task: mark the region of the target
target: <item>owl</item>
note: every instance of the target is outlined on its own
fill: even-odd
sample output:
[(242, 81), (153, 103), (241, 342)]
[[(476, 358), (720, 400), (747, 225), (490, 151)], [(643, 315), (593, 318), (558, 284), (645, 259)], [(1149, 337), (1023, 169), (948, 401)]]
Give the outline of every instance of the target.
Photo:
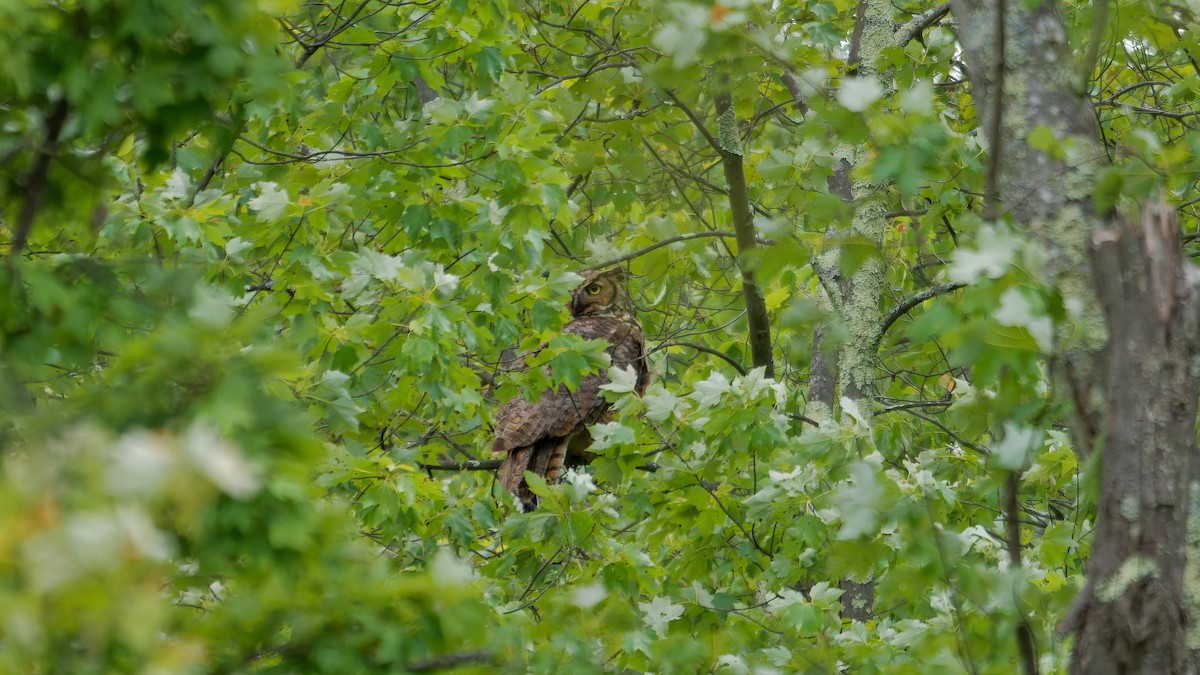
[[(611, 421), (609, 405), (599, 388), (610, 381), (604, 372), (585, 375), (574, 393), (561, 384), (556, 390), (546, 390), (537, 401), (514, 398), (502, 406), (495, 414), (493, 452), (507, 453), (500, 470), (499, 480), (504, 487), (514, 494), (525, 512), (537, 507), (537, 498), (530, 490), (524, 478), (525, 470), (543, 476), (549, 484), (557, 483), (565, 464), (586, 464), (592, 456), (586, 451), (591, 442), (587, 426)], [(574, 290), (569, 307), (572, 318), (562, 330), (585, 339), (605, 339), (613, 368), (634, 368), (637, 394), (643, 394), (648, 383), (649, 375), (642, 327), (635, 317), (635, 308), (625, 288), (623, 270), (619, 267), (585, 274), (584, 282)]]

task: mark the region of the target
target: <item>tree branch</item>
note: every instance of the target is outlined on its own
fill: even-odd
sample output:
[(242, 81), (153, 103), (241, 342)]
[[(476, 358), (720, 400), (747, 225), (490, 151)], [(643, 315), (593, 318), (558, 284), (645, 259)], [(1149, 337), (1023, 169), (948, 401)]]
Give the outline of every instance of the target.
[(25, 247), (37, 213), (41, 205), (41, 200), (47, 181), (50, 166), (57, 151), (59, 140), (70, 108), (64, 96), (56, 102), (46, 122), (46, 136), (43, 146), (36, 149), (37, 157), (25, 183), (26, 193), (16, 223), (9, 253), (11, 257), (19, 256)]
[(197, 196), (207, 188), (244, 130), (247, 118), (243, 106), (235, 106), (234, 115), (228, 134), (221, 142), (213, 159), (205, 173), (190, 194), (187, 203), (188, 207), (194, 206)]
[(713, 149), (719, 152), (721, 151), (721, 146), (718, 140), (709, 132), (701, 119), (669, 89), (665, 89), (664, 92), (685, 114), (693, 124), (693, 125)]
[(675, 243), (708, 237), (715, 237), (736, 238), (736, 233), (728, 231), (713, 231), (709, 232), (703, 232), (683, 234), (660, 241), (627, 254), (586, 267), (579, 271), (589, 271), (603, 268), (618, 264), (639, 257), (655, 250)]
[[(490, 459), (488, 460), (469, 460), (458, 462), (444, 461), (434, 464), (418, 463), (419, 468), (427, 472), (438, 471), (492, 471), (500, 468), (503, 463), (503, 459)], [(659, 465), (653, 461), (648, 461), (634, 468), (652, 473), (659, 469)], [(649, 456), (656, 453), (648, 453), (644, 456)]]
[(895, 321), (918, 305), (934, 297), (965, 287), (965, 284), (955, 283), (947, 283), (929, 288), (917, 294), (898, 304), (883, 317), (879, 332), (881, 336), (886, 332)]
[(924, 420), (936, 426), (962, 446), (974, 451), (984, 457), (988, 457), (991, 453), (989, 449), (982, 447), (967, 440), (934, 418), (918, 412), (914, 409), (907, 409), (904, 412)]
[(949, 2), (946, 1), (922, 13), (915, 16), (895, 32), (895, 38), (896, 46), (903, 47), (914, 38), (928, 28), (935, 24), (949, 12), (950, 8)]
[(738, 362), (730, 356), (716, 349), (703, 345), (686, 342), (673, 341), (659, 345), (655, 351), (673, 346), (678, 346), (687, 348), (721, 358), (732, 366), (740, 375), (745, 376), (747, 373), (746, 369)]
[(294, 64), (297, 69), (302, 68), (312, 56), (335, 37), (349, 28), (365, 7), (369, 4), (370, 0), (363, 0), (353, 12), (340, 24), (326, 33), (311, 44), (304, 45), (304, 51)]
[(429, 471), (490, 471), (498, 469), (502, 465), (503, 459), (490, 459), (488, 460), (467, 460), (459, 462), (445, 461), (434, 464), (420, 463), (418, 465), (422, 470)]
[(449, 654), (422, 661), (412, 662), (405, 665), (406, 669), (413, 672), (427, 672), (471, 664), (487, 664), (494, 663), (496, 657), (494, 653), (486, 650)]
[(803, 91), (798, 78), (791, 70), (785, 70), (781, 77), (782, 81), (792, 97), (793, 102), (802, 114), (806, 114), (810, 108), (803, 97)]
[(1093, 17), (1092, 28), (1086, 52), (1081, 62), (1078, 83), (1078, 92), (1086, 95), (1099, 52), (1108, 24), (1108, 0), (1097, 0), (1093, 5)]
[(736, 118), (730, 93), (723, 89), (715, 98), (718, 133), (718, 148), (728, 186), (728, 197), (738, 248), (737, 261), (742, 276), (744, 300), (746, 305), (750, 348), (754, 366), (764, 368), (765, 377), (774, 378), (774, 371), (769, 316), (764, 299), (754, 279), (752, 263), (747, 255), (756, 248), (756, 239), (744, 169)]

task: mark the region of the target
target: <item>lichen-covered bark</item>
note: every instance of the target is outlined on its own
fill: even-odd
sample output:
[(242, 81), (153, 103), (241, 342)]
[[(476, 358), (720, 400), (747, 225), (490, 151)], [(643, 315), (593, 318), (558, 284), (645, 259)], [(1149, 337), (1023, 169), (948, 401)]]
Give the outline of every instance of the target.
[[(874, 403), (873, 385), (878, 358), (877, 346), (881, 322), (880, 303), (885, 271), (881, 257), (871, 257), (840, 283), (840, 297), (836, 303), (847, 328), (849, 338), (839, 354), (836, 368), (841, 396), (854, 402), (860, 412), (869, 423)], [(847, 234), (882, 244), (885, 230), (885, 205), (874, 197), (878, 186), (865, 177), (855, 177), (855, 169), (862, 161), (862, 148), (848, 147), (840, 150), (841, 160), (830, 183), (831, 188), (856, 206)], [(860, 77), (875, 77), (886, 94), (894, 90), (891, 73), (879, 73), (876, 64), (883, 50), (895, 43), (895, 30), (892, 20), (892, 5), (886, 0), (861, 0), (858, 7), (850, 60)]]
[(1194, 618), (1200, 615), (1200, 459), (1193, 454), (1190, 469), (1188, 512), (1186, 521), (1185, 560), (1182, 583), (1184, 605), (1188, 610), (1190, 617), (1186, 631), (1186, 647), (1188, 651), (1188, 663), (1193, 672), (1200, 670), (1200, 634), (1200, 622)]
[[(1195, 673), (1200, 638), (1189, 638), (1188, 615), (1200, 616), (1200, 522), (1188, 527), (1188, 503), (1197, 489), (1193, 474), (1198, 388), (1196, 355), (1200, 348), (1196, 303), (1197, 273), (1182, 262), (1172, 208), (1158, 204), (1144, 204), (1141, 219), (1096, 213), (1089, 200), (1095, 170), (1105, 157), (1089, 100), (1075, 87), (1075, 59), (1055, 3), (1008, 2), (1003, 54), (997, 50), (998, 0), (950, 0), (983, 129), (991, 129), (995, 111), (1001, 110), (1000, 132), (989, 140), (1000, 159), (996, 185), (1001, 208), (1021, 231), (1040, 242), (1049, 253), (1041, 278), (1063, 292), (1070, 317), (1056, 344), (1055, 373), (1073, 403), (1072, 437), (1078, 453), (1102, 452), (1098, 513), (1086, 588), (1062, 626), (1075, 633), (1072, 673)], [(1055, 159), (1024, 142), (1036, 127), (1049, 127), (1067, 150), (1066, 159)]]
[[(881, 258), (871, 258), (847, 278), (838, 273), (840, 251), (835, 247), (826, 250), (814, 264), (821, 279), (820, 304), (826, 310), (839, 313), (849, 332), (848, 340), (836, 354), (826, 353), (823, 328), (814, 331), (812, 357), (809, 379), (808, 416), (818, 421), (832, 420), (839, 395), (854, 401), (859, 411), (869, 422), (874, 404), (873, 382), (878, 361), (878, 346), (881, 329), (879, 301), (883, 287), (885, 269)], [(892, 5), (885, 0), (859, 0), (848, 62), (857, 76), (877, 78), (884, 92), (890, 94), (894, 89), (891, 73), (879, 73), (876, 63), (884, 49), (905, 44), (920, 27), (944, 13), (944, 9), (932, 11), (897, 31), (892, 20)], [(831, 242), (842, 236), (858, 236), (882, 244), (885, 230), (885, 205), (874, 198), (879, 187), (866, 178), (853, 178), (854, 170), (863, 160), (862, 147), (844, 147), (838, 150), (839, 162), (829, 180), (829, 191), (856, 205), (850, 227), (831, 226), (826, 233)], [(794, 76), (789, 72), (782, 76), (800, 109), (807, 109)]]
[[(808, 399), (807, 416), (821, 424), (833, 421), (836, 408), (838, 382), (839, 378), (838, 363), (839, 355), (830, 347), (826, 345), (825, 327), (820, 325), (814, 329), (808, 387)], [(818, 306), (828, 314), (841, 314), (845, 291), (839, 268), (840, 251), (834, 247), (824, 252), (812, 263), (818, 279)], [(849, 162), (840, 162), (828, 181), (829, 191), (847, 201), (852, 200), (849, 176)], [(835, 240), (838, 235), (837, 225), (830, 225), (825, 232), (828, 239)]]
[[(1087, 242), (1091, 229), (1108, 224), (1108, 217), (1095, 213), (1090, 200), (1094, 172), (1106, 158), (1090, 103), (1073, 82), (1075, 58), (1055, 3), (1008, 2), (1004, 54), (997, 52), (998, 0), (950, 0), (983, 130), (992, 130), (994, 110), (1003, 109), (999, 138), (985, 140), (999, 152), (997, 184), (1001, 212), (1010, 215), (1015, 226), (1041, 243), (1050, 256), (1041, 272), (1045, 282), (1061, 290), (1072, 318), (1059, 338), (1061, 357), (1055, 360), (1057, 378), (1075, 398), (1077, 419), (1072, 426), (1074, 444), (1078, 452), (1086, 456), (1096, 444), (1102, 400), (1098, 378), (1093, 369), (1094, 357), (1105, 341), (1103, 316), (1093, 289)], [(1048, 127), (1068, 150), (1066, 159), (1057, 159), (1030, 146), (1025, 140), (1036, 127)], [(998, 89), (996, 79), (1002, 69), (1004, 86)]]
[(1147, 204), (1140, 215), (1093, 235), (1097, 291), (1108, 321), (1110, 338), (1102, 360), (1106, 410), (1102, 431), (1101, 492), (1086, 591), (1078, 598), (1065, 627), (1076, 632), (1072, 673), (1187, 673), (1188, 648), (1184, 586), (1190, 478), (1196, 451), (1195, 433), (1200, 380), (1194, 371), (1200, 347), (1200, 271), (1183, 264), (1174, 210), (1166, 204)]
[[(994, 96), (1004, 95), (1000, 186), (1004, 209), (1019, 223), (1032, 225), (1059, 219), (1064, 210), (1076, 208), (1090, 216), (1090, 170), (1105, 158), (1090, 102), (1072, 82), (1075, 58), (1055, 2), (1040, 3), (1033, 9), (1027, 9), (1028, 3), (1008, 2), (1003, 74), (1003, 93), (996, 91), (997, 0), (952, 0), (953, 13), (958, 25), (958, 36), (968, 60), (969, 75), (983, 130), (991, 129)], [(1034, 234), (1055, 248), (1059, 263), (1071, 262), (1076, 266), (1087, 266), (1086, 234), (1073, 229), (1061, 232), (1040, 230)], [(1036, 126), (1048, 126), (1059, 139), (1067, 139), (1078, 148), (1078, 159), (1059, 160), (1029, 146), (1024, 139)], [(1064, 272), (1090, 292), (1091, 280), (1083, 270), (1063, 268)]]
[[(871, 257), (849, 277), (843, 309), (849, 339), (839, 358), (839, 374), (842, 396), (854, 401), (863, 417), (869, 422), (874, 404), (873, 384), (878, 360), (879, 333), (881, 325), (880, 299), (884, 278), (884, 266), (881, 258)], [(859, 205), (850, 231), (874, 241), (882, 241), (884, 210), (882, 203), (867, 203)]]
[[(835, 376), (841, 397), (853, 402), (861, 416), (870, 424), (875, 400), (873, 385), (878, 359), (878, 347), (881, 324), (880, 298), (882, 293), (885, 269), (881, 257), (871, 257), (849, 275), (824, 284), (832, 300), (847, 328), (848, 338), (837, 354), (836, 365), (831, 368), (824, 364), (812, 371), (819, 395), (832, 397), (828, 381), (820, 378)], [(832, 235), (855, 236), (883, 245), (886, 207), (877, 198), (878, 186), (865, 177), (856, 177), (855, 167), (860, 165), (865, 155), (861, 147), (844, 147), (837, 152), (840, 160), (829, 183), (831, 191), (854, 205), (854, 214), (848, 228), (838, 231), (830, 231)], [(896, 38), (892, 17), (893, 8), (888, 0), (859, 0), (849, 62), (861, 77), (876, 77), (886, 95), (895, 91), (891, 72), (880, 73), (876, 64), (883, 50), (895, 44)], [(874, 617), (874, 580), (869, 579), (861, 581), (842, 580), (844, 616), (855, 620), (866, 621)], [(837, 251), (829, 251), (825, 257), (830, 263), (825, 267), (836, 268)]]
[[(836, 364), (826, 352), (825, 328), (822, 324), (814, 328), (812, 340), (812, 358), (809, 371), (806, 416), (819, 424), (824, 424), (832, 421), (836, 392)], [(826, 312), (831, 311), (828, 295), (820, 291), (818, 305)]]

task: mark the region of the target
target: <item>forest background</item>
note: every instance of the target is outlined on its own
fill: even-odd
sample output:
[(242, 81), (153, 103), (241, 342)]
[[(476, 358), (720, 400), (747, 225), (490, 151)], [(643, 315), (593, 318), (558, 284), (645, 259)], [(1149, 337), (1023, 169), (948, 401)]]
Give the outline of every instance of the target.
[[(437, 672), (889, 673), (1184, 672), (1200, 663), (1200, 524), (1194, 524), (1198, 327), (1196, 298), (1198, 7), (1156, 0), (740, 1), (279, 0), (0, 0), (0, 576), (0, 671), (19, 673)], [(643, 398), (619, 371), (608, 388), (618, 416), (593, 430), (598, 460), (541, 493), (541, 509), (522, 515), (494, 481), (489, 422), (498, 402), (606, 368), (603, 346), (561, 336), (565, 302), (581, 270), (624, 264), (647, 337), (654, 382)], [(533, 369), (512, 372), (513, 357), (542, 347)]]

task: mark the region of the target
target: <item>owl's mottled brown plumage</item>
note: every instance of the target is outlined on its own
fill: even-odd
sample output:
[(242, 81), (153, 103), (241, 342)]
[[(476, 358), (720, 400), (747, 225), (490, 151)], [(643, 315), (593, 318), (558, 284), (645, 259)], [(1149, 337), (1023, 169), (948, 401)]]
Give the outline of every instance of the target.
[[(583, 376), (576, 391), (571, 392), (564, 386), (543, 393), (541, 398), (533, 402), (518, 398), (511, 399), (497, 411), (494, 420), (495, 431), (494, 452), (508, 452), (500, 471), (500, 483), (515, 495), (526, 510), (536, 509), (537, 501), (525, 482), (524, 473), (530, 471), (542, 476), (551, 484), (556, 483), (566, 462), (586, 463), (590, 458), (585, 450), (591, 441), (586, 426), (610, 421), (609, 407), (599, 388), (610, 381), (604, 372)], [(586, 339), (606, 340), (613, 368), (633, 367), (636, 377), (636, 392), (643, 395), (649, 379), (643, 331), (634, 314), (634, 306), (625, 289), (623, 272), (620, 267), (586, 274), (584, 281), (573, 293), (570, 308), (573, 319), (563, 327), (564, 332)]]

